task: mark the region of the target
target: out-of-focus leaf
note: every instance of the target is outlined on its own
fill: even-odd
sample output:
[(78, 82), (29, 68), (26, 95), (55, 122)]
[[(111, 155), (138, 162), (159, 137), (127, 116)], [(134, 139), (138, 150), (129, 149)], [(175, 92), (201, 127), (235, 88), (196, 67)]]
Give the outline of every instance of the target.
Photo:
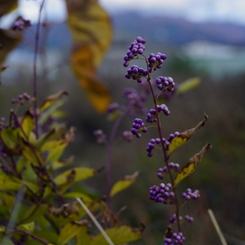
[(72, 181), (73, 183), (79, 181), (89, 178), (93, 176), (97, 173), (96, 170), (86, 167), (80, 167), (76, 168), (73, 168), (64, 172), (56, 177), (54, 180), (54, 182), (58, 185), (62, 185), (66, 184), (69, 180), (70, 179), (72, 178)]
[(7, 14), (12, 11), (18, 7), (18, 1), (16, 0), (1, 0), (0, 3), (0, 17), (1, 17), (6, 14)]
[(48, 151), (48, 155), (46, 159), (46, 161), (54, 162), (58, 160), (60, 160), (59, 159), (63, 153), (66, 147), (73, 139), (75, 134), (74, 135), (75, 128), (73, 127), (71, 127), (61, 139), (45, 142), (42, 148), (42, 150), (43, 152)]
[(74, 222), (69, 222), (71, 223), (66, 224), (61, 231), (58, 240), (58, 245), (64, 245), (71, 240), (71, 239), (84, 230), (87, 230), (85, 226)]
[(4, 65), (0, 65), (0, 74), (7, 69), (7, 66)]
[(177, 136), (174, 137), (171, 141), (168, 147), (168, 155), (169, 155), (176, 149), (181, 146), (185, 143), (190, 140), (191, 137), (195, 134), (197, 130), (204, 126), (207, 120), (208, 120), (208, 117), (205, 113), (204, 118), (204, 120), (200, 122), (193, 128), (185, 131), (181, 133)]
[(133, 184), (136, 178), (139, 174), (139, 172), (135, 172), (134, 174), (125, 176), (126, 177), (122, 180), (120, 180), (114, 184), (110, 192), (110, 196), (113, 196), (119, 192), (127, 188)]
[(76, 239), (76, 245), (90, 245), (91, 239), (90, 235), (89, 234), (87, 229), (83, 229), (82, 231), (77, 234)]
[(22, 184), (16, 182), (9, 177), (5, 175), (0, 175), (0, 190), (2, 191), (15, 190), (19, 190)]
[(186, 80), (180, 84), (176, 92), (177, 94), (181, 94), (189, 91), (193, 89), (199, 85), (201, 81), (202, 80), (198, 77), (193, 77), (195, 78), (191, 78)]
[(18, 229), (21, 230), (27, 231), (32, 233), (33, 232), (35, 227), (35, 223), (33, 222), (29, 222), (31, 223), (22, 224), (18, 226)]
[(69, 94), (65, 91), (61, 91), (53, 95), (50, 95), (43, 103), (40, 108), (40, 112), (42, 112), (51, 106), (56, 102), (64, 96), (62, 95), (67, 95)]
[(56, 244), (58, 239), (58, 234), (56, 232), (48, 230), (36, 230), (32, 233), (35, 235), (43, 239), (45, 239), (51, 242)]
[(194, 171), (201, 160), (205, 152), (213, 146), (210, 144), (206, 144), (199, 153), (195, 154), (192, 158), (190, 158), (187, 164), (183, 167), (182, 168), (176, 176), (175, 180), (174, 181), (174, 186), (176, 186), (179, 182), (185, 178)]
[(68, 23), (75, 43), (77, 43), (89, 45), (92, 54), (93, 55), (89, 58), (93, 60), (94, 67), (97, 67), (100, 63), (103, 57), (111, 42), (112, 38), (112, 29), (111, 22), (109, 16), (105, 10), (100, 6), (97, 0), (75, 0), (77, 1), (70, 0), (66, 0), (67, 7), (68, 13)]
[(77, 76), (79, 80), (79, 82), (83, 89), (86, 95), (91, 103), (95, 108), (98, 112), (102, 113), (106, 110), (108, 106), (111, 101), (111, 96), (108, 90), (99, 80), (96, 76), (95, 73), (95, 69), (92, 58), (93, 54), (90, 49), (89, 45), (85, 44), (84, 45), (74, 50), (74, 51), (71, 58), (72, 62), (72, 67)]
[[(115, 227), (105, 230), (105, 231), (112, 241), (114, 245), (121, 244), (123, 244), (131, 242), (138, 240), (142, 237), (142, 234), (143, 230), (141, 229), (133, 229), (132, 227), (126, 226), (121, 226), (119, 227)], [(88, 245), (108, 245), (108, 243), (105, 239), (101, 233), (93, 238), (91, 243)]]
[(81, 198), (85, 203), (89, 203), (93, 201), (89, 196), (79, 192), (70, 192), (63, 195), (63, 196), (67, 198)]
[(9, 52), (13, 50), (17, 45), (20, 41), (21, 39), (21, 35), (19, 32), (15, 32), (11, 30), (4, 30), (0, 29), (0, 63), (2, 63), (5, 59)]
[(18, 153), (20, 149), (19, 150), (18, 138), (19, 132), (19, 128), (14, 129), (11, 127), (7, 128), (6, 128), (1, 131), (0, 132), (0, 136), (4, 144), (7, 148), (11, 150), (15, 153)]
[(107, 89), (96, 77), (96, 69), (100, 63), (105, 53), (111, 42), (112, 36), (112, 29), (110, 20), (108, 15), (100, 6), (96, 0), (76, 1), (66, 0), (68, 15), (68, 22), (76, 47), (73, 52), (71, 57), (73, 70), (74, 70), (85, 93), (92, 104), (98, 112), (104, 112), (111, 100), (111, 96)]
[(62, 160), (57, 161), (52, 163), (52, 167), (55, 171), (56, 170), (63, 167), (70, 166), (68, 165), (72, 164), (73, 160), (74, 160), (74, 156), (70, 156), (68, 159)]
[(24, 132), (24, 134), (20, 129), (20, 136), (25, 140), (29, 140), (29, 137), (34, 127), (34, 117), (30, 111), (28, 110), (25, 114), (21, 122), (21, 126)]
[(41, 136), (37, 141), (35, 145), (38, 148), (42, 148), (44, 144), (50, 140), (56, 139), (57, 138), (62, 136), (60, 135), (63, 135), (66, 131), (66, 126), (64, 124), (60, 124), (56, 126), (46, 133), (45, 133), (42, 135)]
[(24, 141), (23, 140), (22, 151), (22, 155), (34, 165), (37, 166), (43, 164), (43, 160), (38, 150), (32, 145), (31, 145), (28, 143)]

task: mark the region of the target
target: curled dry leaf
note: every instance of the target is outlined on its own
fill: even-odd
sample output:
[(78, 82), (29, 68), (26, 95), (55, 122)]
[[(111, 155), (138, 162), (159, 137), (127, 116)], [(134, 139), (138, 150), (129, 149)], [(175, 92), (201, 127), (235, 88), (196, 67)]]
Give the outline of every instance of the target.
[(185, 178), (193, 172), (195, 172), (194, 171), (201, 160), (204, 154), (207, 150), (212, 148), (212, 145), (209, 143), (203, 147), (201, 151), (196, 154), (191, 158), (189, 160), (185, 166), (183, 167), (182, 168), (176, 176), (175, 180), (174, 181), (174, 186), (176, 186), (179, 182)]
[(173, 138), (168, 147), (168, 155), (169, 155), (176, 149), (185, 143), (190, 140), (191, 137), (195, 134), (197, 130), (204, 126), (208, 119), (208, 117), (205, 113), (204, 116), (204, 120), (203, 120), (200, 122), (193, 128), (180, 133), (179, 135)]

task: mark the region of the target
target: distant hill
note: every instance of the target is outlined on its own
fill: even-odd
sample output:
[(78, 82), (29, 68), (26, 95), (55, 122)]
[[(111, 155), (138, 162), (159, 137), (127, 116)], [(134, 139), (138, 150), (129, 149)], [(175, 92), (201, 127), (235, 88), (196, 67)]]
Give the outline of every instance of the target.
[[(157, 43), (165, 43), (165, 45), (170, 45), (181, 46), (196, 41), (205, 41), (213, 43), (217, 43), (244, 47), (245, 43), (245, 26), (229, 23), (207, 22), (199, 23), (186, 20), (182, 18), (172, 18), (164, 16), (155, 16), (147, 17), (134, 12), (125, 12), (118, 14), (112, 14), (111, 18), (112, 20), (114, 32), (114, 39), (115, 43), (126, 42), (133, 40), (136, 36), (140, 35), (150, 42)], [(42, 27), (42, 33), (48, 33), (47, 43), (50, 48), (61, 49), (69, 46), (72, 42), (70, 32), (65, 22), (61, 24), (57, 25), (50, 24), (48, 27)], [(32, 31), (25, 31), (25, 43), (28, 45), (21, 45), (21, 48), (27, 48), (33, 38), (33, 32), (36, 26), (34, 25), (31, 27)]]
[(149, 40), (156, 42), (163, 42), (174, 45), (183, 45), (195, 41), (204, 41), (237, 46), (245, 46), (245, 26), (229, 23), (207, 22), (200, 23), (192, 22), (182, 18), (172, 18), (164, 16), (156, 16), (146, 17), (134, 12), (126, 12), (114, 15), (113, 14), (112, 18), (115, 29), (116, 39), (123, 39), (132, 36), (141, 35)]

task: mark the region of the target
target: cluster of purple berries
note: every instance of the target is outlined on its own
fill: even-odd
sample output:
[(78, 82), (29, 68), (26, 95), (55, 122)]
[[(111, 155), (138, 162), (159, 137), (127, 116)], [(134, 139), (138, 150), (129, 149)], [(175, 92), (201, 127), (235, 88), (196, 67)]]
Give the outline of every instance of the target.
[(126, 105), (128, 109), (129, 114), (130, 116), (134, 116), (137, 114), (145, 114), (146, 110), (145, 105), (146, 98), (144, 94), (140, 93), (136, 90), (132, 88), (126, 88), (124, 92), (124, 96), (126, 99)]
[(182, 232), (177, 232), (179, 233), (172, 233), (172, 237), (170, 238), (165, 238), (164, 241), (164, 245), (176, 245), (180, 244), (179, 245), (183, 244), (186, 239), (185, 238)]
[(124, 57), (124, 61), (123, 65), (126, 67), (128, 67), (129, 63), (129, 61), (133, 59), (139, 55), (143, 54), (144, 50), (145, 50), (145, 46), (143, 45), (147, 42), (142, 37), (138, 36), (134, 42), (132, 42), (125, 56)]
[(101, 129), (99, 129), (93, 132), (94, 136), (96, 136), (97, 140), (97, 144), (105, 144), (106, 142), (106, 136)]
[(185, 220), (190, 223), (193, 223), (194, 220), (193, 217), (189, 216), (190, 215), (185, 215), (184, 217), (184, 221)]
[(146, 122), (152, 123), (157, 121), (157, 112), (159, 113), (162, 112), (167, 116), (171, 113), (170, 112), (168, 108), (165, 104), (161, 104), (163, 105), (157, 105), (157, 110), (156, 112), (156, 109), (150, 109), (150, 110), (146, 117)]
[(31, 25), (31, 24), (30, 20), (25, 20), (24, 18), (20, 17), (14, 22), (13, 26), (12, 24), (12, 28), (13, 30), (17, 30), (21, 31), (25, 28)]
[(128, 131), (124, 131), (122, 134), (123, 139), (124, 139), (129, 142), (131, 142), (133, 140), (133, 136), (132, 132)]
[(146, 77), (148, 73), (148, 71), (143, 69), (144, 68), (139, 68), (138, 66), (134, 65), (132, 66), (130, 66), (132, 67), (128, 69), (125, 75), (126, 78), (128, 79), (132, 78), (133, 80), (137, 80), (138, 83), (142, 83), (142, 77)]
[(147, 132), (147, 128), (145, 126), (145, 124), (144, 124), (142, 119), (138, 118), (137, 117), (134, 121), (133, 125), (132, 123), (131, 133), (137, 137), (138, 138), (142, 137), (141, 136), (141, 132), (145, 133)]
[(156, 71), (154, 70), (159, 69), (161, 68), (164, 61), (167, 57), (166, 55), (159, 52), (157, 54), (151, 53), (148, 58), (149, 70), (149, 72)]
[(146, 149), (148, 157), (152, 157), (153, 155), (152, 151), (155, 147), (155, 144), (160, 144), (161, 142), (160, 138), (155, 138), (157, 139), (151, 139), (149, 143), (147, 145)]
[(169, 135), (168, 138), (169, 143), (170, 142), (176, 137), (180, 135), (181, 134), (177, 131), (174, 133)]
[(109, 105), (107, 109), (107, 111), (108, 113), (112, 113), (118, 110), (119, 108), (119, 107), (118, 103), (114, 102), (110, 104)]
[(175, 88), (175, 83), (172, 77), (163, 77), (161, 76), (156, 79), (156, 83), (158, 87), (162, 92), (162, 90), (173, 91)]
[(196, 190), (192, 191), (189, 187), (183, 194), (182, 192), (182, 197), (186, 200), (188, 201), (192, 199), (196, 200), (200, 198), (200, 194), (199, 190)]
[(158, 202), (166, 204), (170, 203), (170, 204), (174, 203), (175, 199), (175, 195), (173, 191), (171, 191), (172, 187), (172, 185), (171, 183), (167, 183), (166, 185), (163, 183), (162, 182), (159, 186), (153, 185), (155, 186), (150, 187), (149, 192), (149, 199), (151, 200), (155, 200), (153, 201)]
[(16, 104), (17, 103), (21, 105), (25, 104), (24, 103), (24, 101), (28, 101), (32, 98), (31, 97), (29, 94), (25, 93), (22, 94), (17, 97), (19, 98), (13, 99), (12, 98), (11, 103)]
[(166, 173), (168, 173), (168, 169), (173, 169), (177, 172), (179, 172), (179, 169), (180, 167), (178, 163), (169, 162), (171, 163), (168, 163), (168, 167), (166, 166), (162, 167), (164, 168), (159, 168), (158, 171), (157, 176), (159, 179), (163, 179), (164, 178), (163, 174)]

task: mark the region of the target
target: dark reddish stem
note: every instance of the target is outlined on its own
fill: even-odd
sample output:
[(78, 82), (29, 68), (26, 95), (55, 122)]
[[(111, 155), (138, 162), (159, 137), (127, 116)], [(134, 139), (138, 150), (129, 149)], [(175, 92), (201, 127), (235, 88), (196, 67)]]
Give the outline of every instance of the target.
[[(181, 232), (181, 230), (179, 218), (179, 205), (178, 201), (176, 188), (174, 186), (174, 182), (173, 175), (172, 175), (170, 167), (168, 165), (169, 157), (166, 150), (164, 142), (162, 140), (163, 136), (162, 135), (161, 125), (160, 118), (157, 107), (157, 100), (153, 90), (151, 82), (150, 83), (151, 78), (149, 73), (148, 72), (147, 81), (149, 85), (152, 96), (154, 102), (154, 106), (156, 111), (157, 127), (158, 133), (161, 141), (161, 145), (164, 156), (164, 160), (170, 177), (171, 184), (172, 184), (175, 197), (176, 216), (177, 220), (178, 231)], [(147, 62), (146, 62), (147, 66), (147, 70), (149, 70), (149, 67)], [(145, 56), (145, 60), (147, 60)]]
[(106, 168), (107, 180), (107, 204), (110, 209), (111, 209), (111, 200), (110, 193), (112, 185), (112, 150), (113, 144), (115, 140), (117, 130), (122, 120), (126, 113), (126, 112), (127, 111), (123, 110), (120, 115), (117, 119), (113, 126), (110, 137), (108, 145), (108, 151)]
[(39, 137), (38, 126), (38, 120), (37, 101), (37, 62), (39, 43), (40, 35), (40, 31), (41, 19), (42, 11), (45, 1), (46, 0), (43, 0), (40, 6), (39, 11), (38, 21), (37, 24), (35, 36), (34, 57), (33, 66), (33, 96), (35, 100), (34, 101), (34, 108), (35, 126), (35, 133), (37, 138)]

